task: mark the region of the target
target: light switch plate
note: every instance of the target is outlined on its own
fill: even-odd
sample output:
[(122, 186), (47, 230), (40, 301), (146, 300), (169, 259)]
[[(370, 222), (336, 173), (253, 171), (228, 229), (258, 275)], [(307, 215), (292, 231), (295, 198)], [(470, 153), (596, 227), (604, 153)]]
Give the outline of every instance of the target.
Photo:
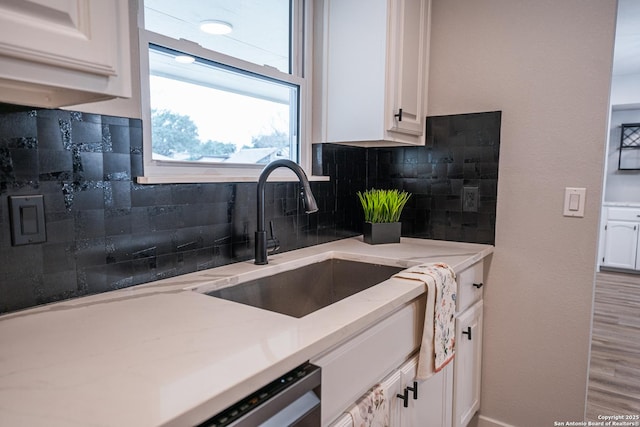
[(584, 217), (584, 213), (586, 194), (586, 188), (565, 187), (564, 208), (564, 216), (571, 217)]

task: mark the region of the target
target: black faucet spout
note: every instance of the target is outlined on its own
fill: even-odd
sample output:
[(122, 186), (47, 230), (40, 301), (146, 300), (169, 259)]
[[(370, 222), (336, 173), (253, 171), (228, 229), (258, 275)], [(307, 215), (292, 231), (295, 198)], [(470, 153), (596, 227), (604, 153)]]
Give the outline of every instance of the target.
[(312, 213), (318, 211), (317, 203), (312, 193), (308, 179), (303, 169), (296, 163), (290, 160), (284, 159), (280, 159), (267, 164), (259, 176), (257, 188), (257, 230), (255, 233), (255, 264), (264, 265), (268, 263), (267, 252), (268, 241), (265, 226), (265, 185), (268, 178), (272, 171), (280, 167), (284, 167), (293, 171), (298, 178), (302, 186), (306, 213)]

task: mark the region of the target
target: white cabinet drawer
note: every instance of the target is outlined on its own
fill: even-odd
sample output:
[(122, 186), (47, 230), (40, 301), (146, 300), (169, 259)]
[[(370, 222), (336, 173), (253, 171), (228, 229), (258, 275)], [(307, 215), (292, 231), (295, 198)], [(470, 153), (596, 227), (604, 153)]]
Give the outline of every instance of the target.
[(317, 358), (310, 362), (322, 368), (322, 425), (326, 426), (337, 417), (363, 394), (410, 356), (421, 343), (422, 326), (424, 322), (424, 298), (419, 298), (344, 344)]
[(460, 313), (477, 301), (481, 299), (483, 294), (483, 261), (481, 261), (464, 270), (457, 275), (458, 289), (456, 302), (457, 306), (457, 312)]
[(607, 219), (610, 220), (632, 221), (636, 221), (640, 222), (640, 209), (634, 208), (619, 208), (609, 207), (608, 212)]

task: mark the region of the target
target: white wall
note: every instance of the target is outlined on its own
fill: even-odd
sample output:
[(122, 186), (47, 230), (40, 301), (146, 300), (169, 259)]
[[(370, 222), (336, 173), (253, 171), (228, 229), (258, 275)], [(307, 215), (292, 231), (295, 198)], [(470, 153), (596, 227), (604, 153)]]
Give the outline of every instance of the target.
[(613, 78), (611, 90), (611, 105), (615, 106), (624, 105), (635, 105), (640, 106), (640, 74), (626, 74), (622, 75), (615, 75)]
[[(554, 421), (581, 421), (584, 416), (598, 224), (603, 179), (616, 8), (616, 0), (433, 0), (428, 115), (434, 115), (499, 110), (503, 110), (496, 232), (496, 245), (485, 292), (485, 329), (481, 424), (492, 425), (490, 419), (517, 426), (553, 425)], [(562, 217), (563, 193), (566, 186), (587, 187), (587, 201), (584, 218)]]

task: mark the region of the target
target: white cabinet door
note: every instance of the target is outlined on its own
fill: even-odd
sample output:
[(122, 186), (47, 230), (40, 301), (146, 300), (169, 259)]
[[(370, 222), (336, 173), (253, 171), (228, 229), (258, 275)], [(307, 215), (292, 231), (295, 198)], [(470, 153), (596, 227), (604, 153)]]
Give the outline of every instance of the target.
[(638, 223), (622, 221), (608, 221), (605, 230), (605, 241), (603, 261), (602, 265), (611, 267), (629, 269), (636, 269), (638, 234)]
[(430, 0), (325, 0), (316, 21), (322, 30), (321, 42), (316, 46), (319, 84), (314, 127), (314, 141), (319, 142), (371, 142), (388, 141), (406, 144), (423, 144), (425, 94), (427, 79), (427, 66)]
[(402, 379), (402, 373), (400, 370), (396, 370), (380, 383), (389, 397), (389, 426), (402, 426), (402, 419), (404, 410), (403, 401), (398, 395), (403, 395), (404, 389)]
[(422, 427), (429, 426), (446, 427), (451, 425), (450, 407), (448, 405), (451, 385), (447, 378), (451, 376), (449, 366), (425, 381), (419, 381), (415, 378), (417, 371), (417, 357), (414, 357), (399, 368), (402, 373), (402, 394), (406, 393), (408, 399), (406, 409), (403, 405), (403, 399), (398, 399), (402, 410), (402, 422), (398, 425), (404, 427)]
[(131, 96), (131, 85), (128, 0), (26, 0), (20, 1), (0, 0), (0, 101), (48, 107), (65, 105), (117, 96)]
[[(389, 426), (398, 427), (404, 425), (402, 422), (403, 412), (406, 410), (403, 405), (403, 400), (398, 397), (403, 395), (403, 382), (402, 371), (398, 369), (394, 371), (381, 381), (380, 384), (385, 392), (388, 401), (389, 419)], [(330, 427), (354, 427), (352, 417), (348, 412), (351, 407), (350, 405), (340, 417), (330, 424)]]
[[(389, 426), (396, 427), (451, 427), (451, 399), (453, 376), (453, 367), (450, 365), (426, 381), (416, 381), (415, 377), (417, 370), (417, 357), (413, 357), (390, 374), (380, 383), (385, 391), (389, 404)], [(346, 414), (336, 419), (330, 427), (353, 427), (351, 416)]]
[(454, 378), (453, 423), (454, 427), (462, 427), (467, 425), (480, 406), (480, 391), (482, 348), (483, 303), (481, 299), (457, 318), (456, 327), (456, 354), (454, 360)]
[(393, 95), (391, 109), (386, 116), (390, 123), (388, 130), (421, 136), (424, 131), (424, 97), (427, 80), (426, 76), (428, 32), (429, 2), (418, 0), (399, 0), (392, 3), (392, 7), (396, 9), (390, 14), (396, 18), (391, 22), (390, 31), (390, 62), (395, 66), (390, 69), (390, 91)]

